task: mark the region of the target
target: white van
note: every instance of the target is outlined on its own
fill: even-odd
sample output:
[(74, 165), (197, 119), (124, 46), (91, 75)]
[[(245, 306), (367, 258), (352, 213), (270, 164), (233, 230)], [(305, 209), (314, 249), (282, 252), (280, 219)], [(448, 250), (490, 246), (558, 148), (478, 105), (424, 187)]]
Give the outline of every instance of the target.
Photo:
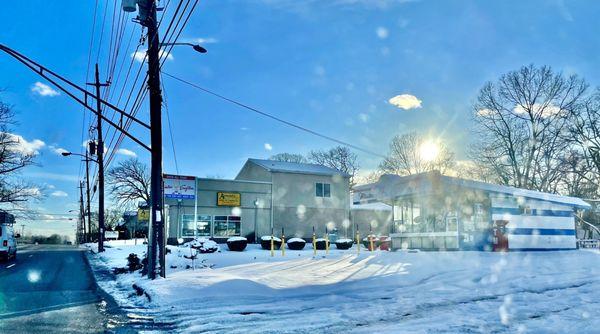
[(20, 235), (14, 233), (13, 224), (0, 224), (0, 261), (5, 261), (11, 259), (11, 258), (16, 259), (17, 251), (17, 245), (16, 238), (20, 237)]

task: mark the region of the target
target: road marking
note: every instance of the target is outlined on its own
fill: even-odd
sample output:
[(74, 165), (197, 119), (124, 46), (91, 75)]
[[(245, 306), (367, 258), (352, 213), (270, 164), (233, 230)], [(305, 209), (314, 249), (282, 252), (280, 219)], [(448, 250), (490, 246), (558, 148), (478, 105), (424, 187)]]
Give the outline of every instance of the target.
[(8, 269), (13, 267), (14, 266), (16, 265), (14, 263), (6, 267)]

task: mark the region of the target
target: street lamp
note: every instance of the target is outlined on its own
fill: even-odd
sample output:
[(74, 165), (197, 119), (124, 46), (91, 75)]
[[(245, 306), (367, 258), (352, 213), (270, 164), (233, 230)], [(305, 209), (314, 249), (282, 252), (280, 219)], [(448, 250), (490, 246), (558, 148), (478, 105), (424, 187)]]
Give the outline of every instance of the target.
[(98, 161), (88, 156), (82, 154), (70, 152), (61, 152), (61, 155), (66, 157), (69, 156), (73, 155), (82, 157), (86, 160), (92, 161), (98, 163)]
[(160, 46), (182, 45), (192, 46), (192, 48), (196, 51), (200, 53), (207, 53), (207, 50), (203, 47), (198, 44), (194, 44), (185, 42), (179, 42), (175, 43), (160, 43)]

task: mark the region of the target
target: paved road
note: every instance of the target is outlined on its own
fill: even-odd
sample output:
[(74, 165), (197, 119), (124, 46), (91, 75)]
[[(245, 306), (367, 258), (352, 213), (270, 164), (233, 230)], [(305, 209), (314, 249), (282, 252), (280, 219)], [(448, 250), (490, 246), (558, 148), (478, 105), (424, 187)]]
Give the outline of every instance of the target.
[(20, 246), (17, 260), (0, 263), (0, 333), (70, 333), (137, 332), (127, 328), (125, 318), (111, 301), (104, 296), (96, 285), (89, 267), (85, 260), (83, 251), (73, 246)]

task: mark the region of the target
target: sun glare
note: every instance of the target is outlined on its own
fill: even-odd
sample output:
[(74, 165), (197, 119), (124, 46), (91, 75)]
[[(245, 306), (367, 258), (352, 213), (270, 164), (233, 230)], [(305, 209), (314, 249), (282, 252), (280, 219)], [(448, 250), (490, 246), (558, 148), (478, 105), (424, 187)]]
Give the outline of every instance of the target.
[(420, 155), (423, 160), (427, 162), (434, 161), (437, 157), (439, 153), (439, 145), (435, 142), (431, 140), (427, 140), (421, 144), (419, 149)]

